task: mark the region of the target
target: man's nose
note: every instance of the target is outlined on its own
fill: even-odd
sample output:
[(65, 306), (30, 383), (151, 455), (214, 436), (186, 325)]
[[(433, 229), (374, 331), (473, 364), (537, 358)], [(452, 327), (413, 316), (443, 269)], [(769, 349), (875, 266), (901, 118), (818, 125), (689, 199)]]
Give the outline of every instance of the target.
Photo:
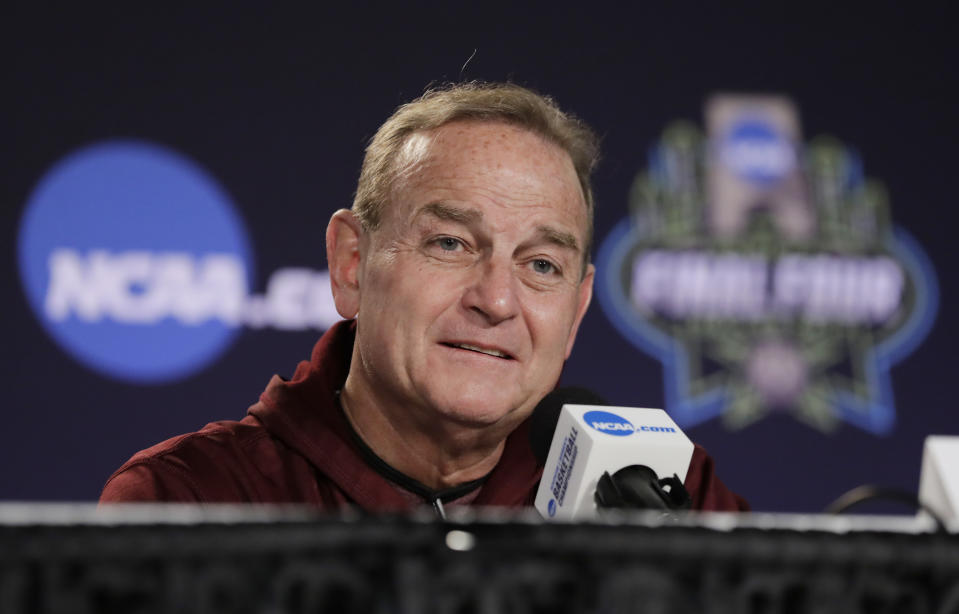
[(475, 275), (463, 296), (463, 304), (469, 311), (481, 315), (489, 324), (494, 325), (514, 317), (519, 312), (519, 306), (517, 292), (517, 281), (511, 263), (501, 262), (490, 258), (476, 266)]

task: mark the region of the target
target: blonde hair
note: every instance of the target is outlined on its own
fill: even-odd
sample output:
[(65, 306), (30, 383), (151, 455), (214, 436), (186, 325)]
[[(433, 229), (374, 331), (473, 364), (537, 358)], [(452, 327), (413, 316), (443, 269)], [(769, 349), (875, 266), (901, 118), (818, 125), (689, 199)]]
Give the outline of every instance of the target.
[(383, 208), (389, 199), (390, 192), (397, 174), (396, 159), (407, 138), (415, 132), (430, 130), (458, 120), (499, 121), (527, 129), (563, 149), (570, 157), (577, 175), (587, 209), (587, 243), (584, 249), (584, 262), (588, 262), (590, 245), (592, 239), (594, 202), (590, 176), (598, 161), (599, 152), (598, 139), (590, 128), (579, 119), (562, 111), (553, 100), (524, 87), (508, 83), (469, 82), (446, 85), (427, 90), (421, 97), (402, 105), (382, 124), (367, 147), (352, 208), (355, 215), (368, 231), (378, 229)]

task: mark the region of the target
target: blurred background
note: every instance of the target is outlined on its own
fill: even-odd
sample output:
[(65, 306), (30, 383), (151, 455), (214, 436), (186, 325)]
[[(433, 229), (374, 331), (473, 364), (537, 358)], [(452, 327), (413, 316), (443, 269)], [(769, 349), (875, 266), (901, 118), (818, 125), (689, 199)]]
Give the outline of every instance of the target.
[(435, 83), (476, 79), (510, 80), (547, 94), (592, 125), (602, 137), (603, 159), (596, 175), (596, 294), (563, 380), (594, 389), (614, 404), (664, 408), (716, 458), (719, 475), (761, 511), (814, 512), (859, 483), (872, 483), (916, 491), (924, 436), (958, 433), (951, 360), (957, 334), (954, 242), (956, 55), (954, 28), (942, 7), (665, 7), (479, 4), (454, 9), (442, 4), (351, 4), (347, 7), (171, 6), (109, 10), (81, 6), (5, 8), (1, 222), (8, 254), (3, 269), (4, 408), (0, 431), (0, 500), (95, 500), (108, 475), (137, 450), (217, 419), (240, 419), (274, 373), (289, 376), (333, 318), (325, 272), (324, 228), (333, 210), (350, 205), (365, 144), (393, 109)]

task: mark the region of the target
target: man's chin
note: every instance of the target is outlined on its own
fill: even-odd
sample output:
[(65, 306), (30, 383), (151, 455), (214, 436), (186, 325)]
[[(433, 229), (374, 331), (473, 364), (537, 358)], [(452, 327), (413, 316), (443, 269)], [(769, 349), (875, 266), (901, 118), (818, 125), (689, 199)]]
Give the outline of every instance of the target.
[(437, 408), (439, 415), (452, 423), (465, 428), (487, 429), (498, 424), (513, 427), (524, 419), (529, 412), (525, 412), (521, 415), (516, 403), (491, 397), (479, 398), (461, 399), (441, 404)]

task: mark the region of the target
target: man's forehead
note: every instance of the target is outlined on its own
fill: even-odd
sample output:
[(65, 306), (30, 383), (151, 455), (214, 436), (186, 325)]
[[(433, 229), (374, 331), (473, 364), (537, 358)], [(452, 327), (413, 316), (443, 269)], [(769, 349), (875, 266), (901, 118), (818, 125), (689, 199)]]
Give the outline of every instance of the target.
[[(472, 120), (451, 121), (436, 128), (414, 132), (407, 136), (394, 163), (388, 202), (382, 220), (397, 231), (413, 222), (423, 207), (432, 203), (442, 202), (468, 208), (481, 191), (489, 195), (498, 191), (504, 202), (530, 197), (528, 215), (535, 215), (534, 210), (549, 212), (540, 221), (542, 237), (549, 242), (573, 247), (587, 260), (586, 247), (590, 241), (589, 209), (571, 157), (566, 150), (529, 128), (504, 121)], [(471, 187), (480, 187), (478, 191), (470, 193)]]
[[(414, 220), (423, 216), (439, 219), (469, 226), (483, 224), (485, 215), (481, 209), (465, 206), (461, 206), (440, 202), (430, 202), (417, 208), (413, 215)], [(531, 228), (531, 233), (537, 236), (542, 240), (575, 251), (579, 251), (583, 248), (574, 234), (553, 223), (540, 223)]]
[(504, 120), (494, 119), (457, 119), (432, 128), (415, 131), (406, 136), (395, 161), (397, 169), (424, 162), (438, 143), (451, 148), (457, 154), (467, 156), (472, 152), (485, 147), (497, 147), (512, 148), (521, 143), (537, 142), (541, 148), (541, 152), (568, 166), (576, 175), (572, 160), (567, 152), (557, 144), (547, 139), (533, 129)]
[[(550, 193), (547, 201), (557, 203), (574, 201), (587, 211), (587, 204), (572, 160), (568, 152), (531, 129), (503, 121), (471, 120), (457, 120), (432, 129), (417, 131), (407, 136), (394, 163), (391, 192), (394, 198), (411, 185), (430, 188), (438, 177), (429, 172), (439, 170), (447, 180), (483, 172), (496, 170), (512, 172), (512, 177), (527, 181), (530, 189)], [(524, 186), (516, 191), (517, 195), (528, 190)]]

